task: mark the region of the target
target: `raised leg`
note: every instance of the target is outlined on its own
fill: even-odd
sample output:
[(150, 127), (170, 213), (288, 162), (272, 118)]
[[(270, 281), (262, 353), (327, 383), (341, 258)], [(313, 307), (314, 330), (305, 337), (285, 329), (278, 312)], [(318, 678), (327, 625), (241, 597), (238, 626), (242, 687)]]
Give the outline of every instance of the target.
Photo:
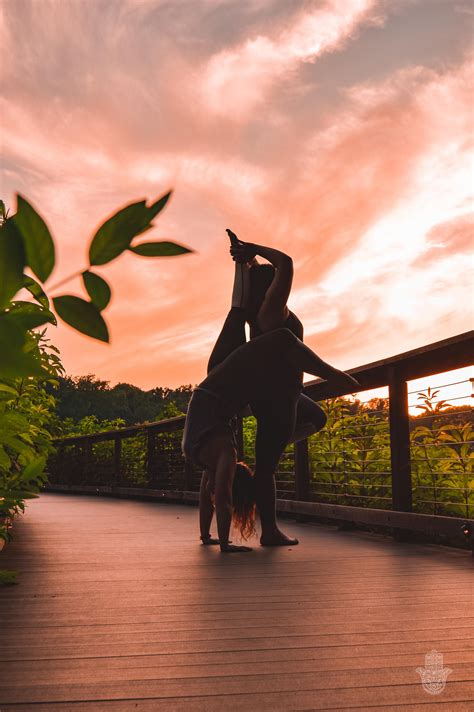
[(246, 343), (245, 323), (248, 317), (248, 308), (250, 297), (250, 288), (249, 265), (235, 262), (235, 268), (231, 307), (209, 359), (207, 372), (209, 373), (213, 368), (226, 359), (229, 354), (242, 345)]
[(301, 394), (298, 401), (297, 406), (296, 422), (295, 429), (289, 441), (291, 443), (295, 443), (305, 439), (318, 432), (324, 427), (327, 421), (327, 416), (319, 405), (306, 395)]
[(232, 307), (237, 307), (247, 309), (250, 304), (250, 297), (251, 291), (249, 266), (245, 263), (237, 263), (236, 261), (235, 266), (234, 280), (232, 296)]
[(233, 352), (241, 346), (246, 343), (245, 325), (247, 316), (247, 311), (239, 307), (232, 307), (229, 312), (210, 356), (208, 364), (208, 373), (210, 372), (223, 361)]

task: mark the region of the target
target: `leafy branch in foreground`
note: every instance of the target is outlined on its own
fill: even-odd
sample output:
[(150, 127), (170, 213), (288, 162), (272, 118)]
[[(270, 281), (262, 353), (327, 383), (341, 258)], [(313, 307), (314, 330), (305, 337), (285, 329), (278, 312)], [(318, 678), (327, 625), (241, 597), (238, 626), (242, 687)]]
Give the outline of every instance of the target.
[[(55, 266), (55, 245), (47, 224), (31, 204), (22, 195), (17, 195), (17, 212), (11, 216), (6, 212), (4, 202), (0, 200), (0, 339), (5, 346), (0, 355), (0, 377), (39, 376), (43, 372), (40, 356), (26, 333), (30, 330), (49, 323), (56, 324), (56, 315), (74, 329), (91, 337), (105, 342), (109, 341), (108, 328), (101, 312), (109, 305), (112, 293), (107, 281), (90, 268), (107, 264), (126, 251), (145, 257), (170, 257), (192, 252), (191, 248), (169, 241), (134, 243), (135, 238), (154, 227), (153, 221), (169, 201), (171, 191), (149, 205), (142, 200), (123, 207), (105, 221), (95, 232), (88, 249), (89, 262), (86, 267), (63, 279), (51, 288), (51, 290), (80, 275), (90, 300), (67, 294), (54, 297), (51, 305), (44, 286)], [(20, 289), (27, 289), (36, 303), (12, 301)], [(26, 268), (30, 269), (34, 277), (24, 273)]]
[[(57, 378), (64, 374), (58, 350), (45, 339), (45, 328), (41, 333), (34, 330), (50, 324), (57, 326), (57, 317), (79, 332), (105, 342), (109, 341), (108, 329), (101, 312), (109, 305), (112, 293), (107, 281), (90, 268), (107, 264), (127, 250), (146, 257), (179, 255), (191, 252), (189, 248), (167, 241), (161, 242), (133, 243), (134, 239), (153, 227), (152, 221), (165, 206), (170, 196), (169, 192), (150, 205), (144, 200), (126, 206), (107, 219), (94, 234), (89, 247), (87, 265), (48, 289), (53, 289), (80, 275), (89, 300), (66, 294), (49, 298), (45, 286), (55, 266), (56, 258), (55, 244), (45, 221), (23, 196), (17, 194), (17, 212), (12, 216), (6, 211), (4, 202), (0, 200), (0, 518), (0, 540), (9, 540), (9, 518), (25, 510), (25, 500), (35, 498), (46, 480), (45, 465), (51, 451), (55, 424), (55, 398), (47, 391), (48, 384), (58, 385)], [(18, 300), (17, 293), (26, 289), (34, 301)], [(26, 274), (27, 268), (35, 275)]]

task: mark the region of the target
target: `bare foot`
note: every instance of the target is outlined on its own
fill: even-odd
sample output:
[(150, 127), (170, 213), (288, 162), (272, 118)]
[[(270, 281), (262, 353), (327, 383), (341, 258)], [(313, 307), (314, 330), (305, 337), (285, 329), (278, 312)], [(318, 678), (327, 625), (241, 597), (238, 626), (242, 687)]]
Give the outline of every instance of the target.
[(269, 535), (261, 536), (260, 541), (261, 546), (291, 546), (299, 544), (298, 539), (289, 537), (279, 530), (277, 530)]
[(209, 536), (210, 537), (204, 538), (201, 537), (202, 544), (205, 545), (216, 545), (220, 543), (219, 539), (218, 538), (214, 538)]

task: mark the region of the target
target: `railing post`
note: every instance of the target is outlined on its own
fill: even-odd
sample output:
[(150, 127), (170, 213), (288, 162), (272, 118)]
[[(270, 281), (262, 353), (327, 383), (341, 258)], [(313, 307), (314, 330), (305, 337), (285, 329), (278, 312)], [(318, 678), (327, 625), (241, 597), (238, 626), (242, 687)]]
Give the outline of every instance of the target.
[(92, 457), (92, 442), (88, 437), (84, 442), (82, 447), (83, 463), (83, 475), (85, 478), (85, 484), (88, 484), (89, 477), (91, 473)]
[(115, 437), (114, 442), (114, 479), (116, 484), (120, 484), (121, 478), (121, 447), (122, 441), (120, 437)]
[(155, 479), (155, 457), (156, 435), (155, 431), (149, 427), (147, 430), (147, 449), (146, 468), (148, 483), (150, 486)]
[(308, 440), (304, 439), (294, 444), (294, 459), (295, 481), (295, 499), (298, 501), (310, 501), (310, 474), (309, 461)]
[(404, 378), (399, 375), (395, 367), (389, 367), (389, 414), (392, 486), (392, 505), (394, 510), (407, 512), (412, 511), (412, 485), (411, 474), (408, 399), (407, 383)]

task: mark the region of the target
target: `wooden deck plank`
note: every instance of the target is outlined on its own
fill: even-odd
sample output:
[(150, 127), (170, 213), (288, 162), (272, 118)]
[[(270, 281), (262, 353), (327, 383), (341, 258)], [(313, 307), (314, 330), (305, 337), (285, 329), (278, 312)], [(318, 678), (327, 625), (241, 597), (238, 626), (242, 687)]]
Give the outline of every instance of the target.
[(258, 547), (249, 555), (224, 556), (215, 548), (199, 546), (196, 534), (197, 514), (194, 508), (143, 502), (49, 494), (31, 503), (25, 517), (15, 525), (15, 540), (2, 552), (1, 566), (19, 569), (20, 586), (0, 590), (0, 624), (4, 634), (0, 643), (0, 709), (46, 709), (181, 710), (376, 709), (424, 709), (434, 698), (422, 689), (416, 668), (424, 665), (424, 655), (433, 648), (445, 654), (444, 664), (453, 670), (443, 693), (435, 699), (440, 708), (474, 711), (474, 578), (470, 553), (435, 547), (397, 543), (388, 538), (284, 521), (284, 529), (300, 537), (300, 546), (274, 550)]
[[(226, 702), (227, 698), (214, 700), (212, 706), (208, 702), (207, 697), (187, 702), (180, 700), (166, 701), (163, 705), (158, 701), (150, 700), (144, 701), (140, 700), (105, 702), (100, 702), (100, 710), (118, 712), (151, 712), (165, 710), (173, 710), (177, 712), (202, 712), (209, 710), (213, 712), (227, 712)], [(352, 712), (378, 712), (382, 709), (386, 712), (428, 712), (428, 702), (421, 704), (384, 704), (382, 708), (378, 703), (374, 705), (368, 703), (363, 707), (335, 707), (293, 706), (299, 702), (292, 697), (288, 701), (282, 700), (275, 700), (269, 710), (283, 711), (300, 709), (305, 712), (312, 712), (316, 710), (341, 709), (348, 709)], [(96, 702), (82, 702), (64, 705), (60, 703), (50, 706), (41, 704), (35, 705), (34, 712), (90, 712), (99, 710)], [(472, 712), (472, 703), (453, 701), (437, 703), (437, 712)], [(3, 712), (32, 712), (30, 705), (21, 705), (8, 705), (2, 708)], [(246, 711), (245, 702), (240, 706), (235, 705), (232, 709)]]
[[(217, 667), (222, 665), (261, 664), (268, 662), (280, 663), (288, 660), (287, 647), (265, 650), (254, 649), (237, 651), (227, 651), (224, 659), (221, 652), (175, 654), (171, 655), (155, 654), (129, 656), (121, 655), (109, 655), (105, 657), (55, 658), (53, 663), (50, 659), (40, 659), (12, 661), (3, 661), (2, 666), (10, 681), (10, 674), (46, 672), (52, 675), (54, 671), (105, 670), (119, 668), (123, 671), (129, 668), (137, 668), (141, 669), (167, 667), (193, 668), (197, 665)], [(295, 648), (291, 649), (291, 661), (317, 661), (317, 669), (331, 664), (331, 660), (345, 659), (348, 668), (359, 668), (359, 664), (364, 668), (392, 666), (397, 659), (402, 663), (409, 654), (422, 659), (427, 645), (423, 642), (412, 642), (408, 654), (406, 644), (381, 644), (368, 646), (346, 646)], [(449, 641), (442, 638), (429, 641), (439, 650), (443, 649), (447, 662), (453, 654), (466, 661), (472, 657), (472, 644), (466, 643), (465, 639)], [(375, 666), (370, 660), (380, 661)]]
[[(171, 664), (169, 658), (160, 665), (143, 662), (125, 668), (121, 663), (114, 667), (109, 667), (109, 659), (101, 660), (96, 659), (88, 661), (87, 665), (80, 668), (82, 677), (87, 678), (89, 683), (115, 682), (139, 680), (161, 680), (191, 678), (204, 679), (214, 677), (223, 677), (252, 675), (256, 676), (274, 674), (278, 675), (307, 673), (314, 672), (316, 658), (301, 659), (293, 656), (289, 659), (283, 655), (277, 660), (262, 661), (258, 659), (246, 662), (228, 662), (214, 661), (212, 666), (208, 663), (183, 664), (179, 665)], [(348, 674), (369, 669), (380, 674), (385, 670), (389, 672), (395, 668), (411, 673), (419, 664), (419, 654), (408, 653), (403, 655), (367, 656), (355, 659), (334, 656), (324, 659), (318, 659), (318, 674), (330, 671), (342, 671)], [(61, 667), (55, 662), (53, 667), (49, 662), (40, 667), (32, 668), (24, 664), (15, 671), (10, 664), (6, 670), (8, 674), (8, 687), (17, 687), (28, 679), (28, 687), (70, 684), (71, 672), (79, 672), (76, 664)], [(474, 661), (474, 650), (467, 652), (463, 649), (446, 653), (444, 662), (446, 666), (459, 665), (472, 669)]]
[[(244, 712), (250, 709), (262, 712), (277, 710), (300, 710), (306, 712), (310, 710), (353, 710), (355, 699), (358, 707), (364, 710), (384, 710), (388, 706), (398, 705), (409, 710), (408, 705), (417, 704), (425, 706), (425, 712), (429, 703), (433, 703), (432, 697), (427, 701), (428, 695), (418, 683), (413, 685), (381, 685), (376, 688), (310, 689), (303, 690), (279, 691), (217, 695), (213, 694), (188, 697), (183, 696), (162, 698), (152, 697), (145, 699), (138, 697), (108, 700), (101, 698), (79, 703), (69, 699), (65, 704), (59, 703), (59, 710), (105, 710), (110, 709), (116, 712), (128, 712), (137, 710), (142, 712), (223, 712), (229, 709)], [(443, 692), (443, 699), (447, 704), (447, 709), (451, 710), (454, 703), (461, 702), (467, 705), (468, 712), (472, 712), (472, 703), (474, 688), (473, 683), (451, 682)], [(2, 712), (31, 709), (30, 703), (15, 705), (3, 703)], [(58, 710), (56, 703), (48, 701), (45, 705), (35, 704), (34, 710)]]
[[(413, 667), (403, 668), (396, 667), (383, 670), (327, 671), (288, 673), (273, 673), (242, 675), (235, 671), (225, 676), (161, 678), (144, 679), (138, 677), (130, 681), (122, 679), (116, 680), (111, 683), (104, 681), (97, 683), (83, 682), (39, 686), (21, 685), (5, 685), (0, 687), (0, 699), (9, 704), (17, 702), (57, 702), (129, 698), (133, 697), (163, 699), (181, 696), (185, 697), (202, 696), (207, 694), (220, 695), (238, 695), (244, 690), (249, 694), (300, 691), (318, 691), (373, 688), (373, 694), (379, 687), (390, 686), (409, 686), (417, 684), (413, 674)], [(458, 663), (450, 676), (450, 683), (462, 683), (465, 689), (474, 692), (471, 663)]]
[[(295, 614), (289, 622), (283, 617), (261, 615), (257, 617), (247, 616), (242, 620), (220, 618), (216, 620), (211, 618), (198, 620), (180, 618), (169, 620), (158, 619), (152, 622), (136, 624), (118, 622), (105, 625), (98, 624), (91, 626), (72, 626), (68, 625), (48, 627), (22, 628), (16, 629), (15, 644), (34, 644), (41, 637), (41, 644), (59, 644), (67, 641), (73, 636), (75, 641), (111, 642), (118, 643), (126, 640), (132, 635), (138, 640), (147, 641), (158, 632), (171, 632), (180, 636), (193, 634), (208, 635), (209, 628), (218, 633), (228, 631), (239, 634), (247, 631), (250, 621), (254, 622), (253, 633), (265, 631), (270, 625), (274, 635), (293, 635), (301, 632), (306, 634), (311, 630), (320, 634), (324, 631), (351, 630), (364, 628), (363, 632), (392, 630), (401, 623), (411, 622), (412, 629), (425, 629), (426, 625), (437, 630), (453, 626), (459, 626), (459, 623), (466, 620), (466, 605), (453, 609), (437, 607), (438, 618), (434, 613), (420, 621), (415, 617), (401, 617), (396, 610), (397, 622), (384, 620), (382, 612), (377, 615), (370, 614), (370, 622), (361, 622), (353, 619), (353, 613), (345, 611), (338, 615), (340, 621), (336, 624), (332, 619), (334, 612), (304, 617), (299, 622)], [(474, 619), (471, 615), (469, 620), (474, 626)], [(426, 612), (420, 609), (420, 615)]]

